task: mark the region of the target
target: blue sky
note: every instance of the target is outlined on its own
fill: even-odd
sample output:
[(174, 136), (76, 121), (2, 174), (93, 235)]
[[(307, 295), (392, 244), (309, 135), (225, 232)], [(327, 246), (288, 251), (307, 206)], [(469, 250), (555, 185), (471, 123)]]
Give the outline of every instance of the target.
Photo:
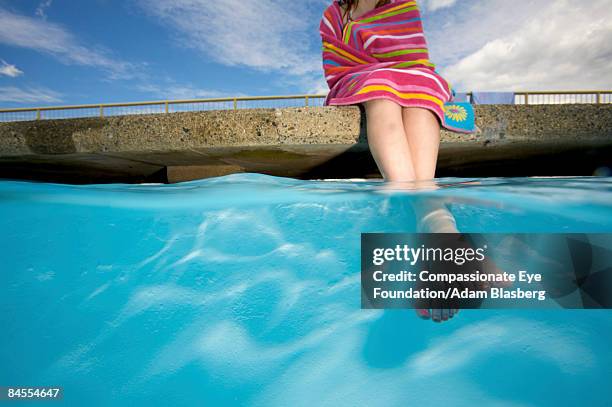
[[(332, 0), (281, 1), (273, 0), (0, 0), (0, 107), (233, 96), (325, 93), (327, 88), (321, 71), (319, 25), (320, 15)], [(432, 60), (457, 90), (594, 89), (612, 88), (612, 14), (607, 0), (584, 0), (578, 3), (565, 0), (420, 0)]]

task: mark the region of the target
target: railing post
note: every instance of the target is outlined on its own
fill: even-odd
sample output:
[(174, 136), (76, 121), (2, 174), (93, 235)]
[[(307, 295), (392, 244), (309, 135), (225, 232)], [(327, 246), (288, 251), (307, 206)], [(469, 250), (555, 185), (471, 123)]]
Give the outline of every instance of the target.
[(305, 97), (305, 106), (308, 107), (309, 105), (309, 97), (307, 94)]
[(99, 108), (99, 112), (100, 118), (103, 118), (104, 116), (103, 105), (100, 105)]
[(601, 104), (601, 92), (597, 92), (597, 104)]
[(166, 114), (169, 113), (169, 104), (167, 100), (165, 102), (165, 112)]
[(233, 100), (233, 109), (236, 110), (237, 110), (237, 100), (235, 97)]
[(528, 105), (529, 103), (529, 93), (527, 92), (525, 92), (525, 105)]
[(41, 118), (41, 113), (40, 109), (37, 109), (36, 112), (36, 120), (40, 120)]

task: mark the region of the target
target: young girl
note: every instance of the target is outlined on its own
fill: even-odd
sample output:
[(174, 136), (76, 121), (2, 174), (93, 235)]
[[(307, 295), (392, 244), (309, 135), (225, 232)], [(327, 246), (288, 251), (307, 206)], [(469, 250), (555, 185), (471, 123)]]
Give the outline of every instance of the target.
[(324, 105), (364, 105), (367, 121), (367, 136), (370, 150), (384, 179), (390, 181), (430, 180), (434, 178), (440, 139), (440, 128), (444, 121), (444, 103), (452, 100), (452, 90), (448, 82), (436, 72), (434, 64), (430, 62), (419, 10), (415, 1), (397, 0), (335, 0), (324, 12), (320, 25), (320, 31), (323, 42), (323, 67), (330, 90)]
[[(436, 72), (434, 64), (430, 62), (419, 9), (415, 1), (405, 0), (334, 0), (324, 13), (320, 23), (320, 32), (323, 43), (323, 67), (330, 90), (324, 105), (364, 105), (367, 122), (367, 136), (370, 150), (384, 179), (388, 181), (414, 181), (434, 179), (440, 140), (440, 127), (444, 126), (452, 130), (445, 122), (444, 103), (452, 100), (453, 93), (449, 83)], [(430, 205), (414, 205), (418, 219), (419, 231), (457, 233), (453, 216), (436, 202)], [(422, 318), (442, 321), (451, 319), (458, 309), (417, 309), (417, 314)]]

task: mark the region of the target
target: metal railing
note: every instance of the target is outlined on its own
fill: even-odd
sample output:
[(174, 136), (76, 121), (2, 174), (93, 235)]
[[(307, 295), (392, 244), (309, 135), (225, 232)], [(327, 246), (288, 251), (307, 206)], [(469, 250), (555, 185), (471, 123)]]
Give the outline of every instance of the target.
[[(524, 91), (514, 92), (514, 104), (521, 105), (558, 104), (607, 104), (612, 103), (612, 90), (579, 90), (577, 91)], [(473, 92), (465, 93), (468, 101), (473, 102)]]
[[(322, 106), (326, 95), (322, 94), (309, 95), (263, 96), (174, 100), (116, 103), (109, 103), (78, 105), (0, 109), (0, 122), (96, 117), (120, 116), (129, 115), (216, 110), (235, 110), (242, 109)], [(612, 90), (593, 90), (591, 91), (531, 91), (515, 92), (515, 104), (553, 104), (584, 103), (597, 104), (612, 103)], [(472, 101), (472, 92), (467, 92), (468, 101)]]
[(172, 100), (165, 100), (138, 102), (110, 103), (41, 107), (0, 109), (0, 122), (75, 118), (120, 116), (127, 115), (149, 114), (215, 110), (233, 110), (253, 108), (304, 107), (313, 106), (322, 106), (325, 95), (290, 95), (286, 96), (262, 96)]
[(589, 90), (585, 91), (533, 91), (515, 92), (515, 104), (526, 104), (530, 105), (541, 104), (607, 104), (612, 103), (612, 90)]

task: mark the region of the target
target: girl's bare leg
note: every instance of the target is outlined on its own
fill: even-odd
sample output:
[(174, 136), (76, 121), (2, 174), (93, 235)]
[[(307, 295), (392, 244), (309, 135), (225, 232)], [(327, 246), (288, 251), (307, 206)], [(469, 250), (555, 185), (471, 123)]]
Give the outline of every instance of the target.
[(413, 157), (405, 131), (402, 116), (402, 106), (390, 100), (384, 99), (377, 99), (364, 102), (367, 120), (367, 134), (369, 147), (373, 157), (385, 181), (415, 181), (415, 171), (413, 165)]
[[(418, 108), (405, 108), (394, 102), (383, 98), (364, 102), (367, 119), (367, 131), (370, 150), (384, 179), (388, 181), (399, 181), (430, 180), (434, 178), (437, 158), (439, 139), (439, 126), (436, 118), (428, 116), (434, 114), (426, 110)], [(426, 204), (414, 206), (419, 222), (420, 229), (444, 229), (447, 233), (453, 230), (447, 223), (454, 225), (454, 219), (450, 213), (441, 211), (437, 205), (433, 208)], [(438, 322), (447, 320), (453, 317), (459, 310), (451, 309), (424, 309), (415, 311), (421, 318), (434, 320)], [(414, 171), (418, 162), (418, 172)], [(411, 188), (408, 184), (402, 187)]]
[(415, 175), (417, 180), (432, 180), (435, 176), (440, 140), (440, 125), (437, 116), (431, 111), (425, 108), (413, 107), (402, 107), (402, 117), (405, 134), (409, 144)]
[[(405, 133), (410, 148), (416, 179), (420, 181), (431, 181), (435, 178), (435, 174), (440, 141), (440, 124), (434, 113), (427, 109), (416, 107), (403, 107), (402, 116)], [(418, 231), (432, 233), (458, 233), (454, 218), (443, 203), (438, 200), (427, 200), (416, 201), (413, 205), (418, 221)], [(431, 309), (417, 309), (415, 313), (424, 319), (431, 319), (437, 322), (445, 321), (453, 317), (460, 310), (456, 309), (443, 309), (433, 308)], [(432, 188), (438, 187), (432, 182)]]

